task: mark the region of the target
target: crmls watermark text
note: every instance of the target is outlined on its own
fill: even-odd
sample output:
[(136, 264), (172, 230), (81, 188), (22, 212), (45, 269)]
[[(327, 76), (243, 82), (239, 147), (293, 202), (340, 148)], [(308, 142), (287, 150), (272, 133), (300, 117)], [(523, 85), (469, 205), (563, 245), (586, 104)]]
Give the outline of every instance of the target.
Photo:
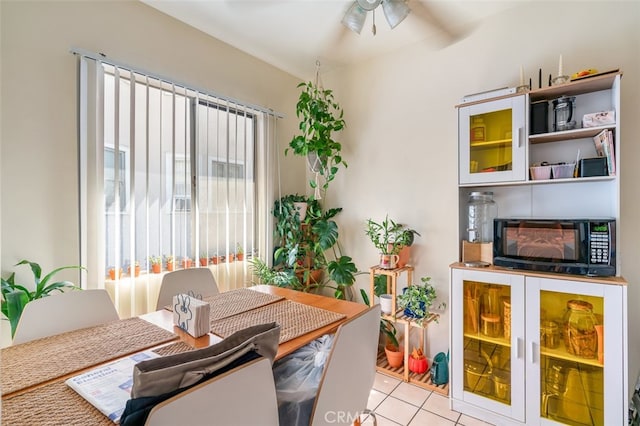
[(360, 413), (356, 412), (334, 411), (327, 411), (324, 416), (324, 420), (328, 423), (333, 424), (345, 424), (352, 425), (356, 419), (359, 419)]

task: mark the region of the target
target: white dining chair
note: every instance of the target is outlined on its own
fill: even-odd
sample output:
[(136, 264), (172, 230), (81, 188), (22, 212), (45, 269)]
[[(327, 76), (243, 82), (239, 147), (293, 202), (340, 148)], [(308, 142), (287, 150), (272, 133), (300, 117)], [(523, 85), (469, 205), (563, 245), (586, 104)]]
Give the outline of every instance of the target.
[(188, 294), (200, 298), (214, 295), (219, 293), (215, 278), (209, 268), (204, 267), (202, 268), (189, 268), (167, 273), (163, 276), (156, 306), (156, 311), (172, 304), (173, 297), (178, 294)]
[[(300, 365), (300, 359), (315, 363), (321, 354), (309, 357), (305, 355), (300, 358), (292, 357), (282, 361), (292, 363), (290, 367), (282, 364), (276, 367), (276, 389), (281, 417), (280, 421), (288, 426), (327, 425), (353, 424), (355, 420), (360, 418), (360, 414), (370, 413), (365, 407), (374, 381), (379, 335), (380, 305), (370, 308), (339, 326), (323, 368), (315, 396), (308, 399), (305, 393), (313, 390), (315, 371)], [(308, 371), (309, 377), (300, 377), (295, 380), (279, 373), (294, 369), (301, 371)], [(291, 383), (295, 383), (294, 387), (300, 383), (299, 388), (286, 389)], [(371, 413), (374, 426), (376, 423), (375, 416)]]
[(26, 304), (16, 328), (12, 344), (17, 344), (61, 333), (102, 324), (120, 319), (116, 309), (106, 290), (102, 289), (94, 289), (90, 290), (75, 290), (49, 296), (34, 300)]
[(182, 425), (214, 425), (252, 426), (256, 425), (267, 426), (278, 426), (279, 422), (275, 389), (271, 363), (268, 358), (262, 357), (242, 365), (202, 383), (163, 402), (154, 407), (147, 418), (145, 426)]
[(344, 323), (338, 328), (329, 357), (325, 366), (312, 412), (310, 424), (315, 426), (345, 424), (352, 425), (358, 413), (368, 413), (373, 418), (373, 425), (377, 424), (374, 414), (369, 412), (366, 407), (375, 376), (379, 335), (380, 305), (375, 305), (357, 316)]

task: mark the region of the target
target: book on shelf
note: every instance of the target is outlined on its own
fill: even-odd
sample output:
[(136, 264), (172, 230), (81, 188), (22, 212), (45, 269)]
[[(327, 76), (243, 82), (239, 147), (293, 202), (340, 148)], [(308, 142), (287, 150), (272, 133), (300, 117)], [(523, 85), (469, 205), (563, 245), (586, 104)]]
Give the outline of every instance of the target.
[(152, 351), (142, 351), (117, 360), (68, 379), (64, 382), (116, 424), (118, 424), (127, 402), (130, 398), (131, 390), (133, 383), (133, 371), (134, 365), (141, 361), (160, 356)]
[(615, 148), (613, 133), (610, 129), (605, 129), (593, 137), (596, 153), (600, 157), (606, 157), (609, 176), (614, 176), (616, 173)]

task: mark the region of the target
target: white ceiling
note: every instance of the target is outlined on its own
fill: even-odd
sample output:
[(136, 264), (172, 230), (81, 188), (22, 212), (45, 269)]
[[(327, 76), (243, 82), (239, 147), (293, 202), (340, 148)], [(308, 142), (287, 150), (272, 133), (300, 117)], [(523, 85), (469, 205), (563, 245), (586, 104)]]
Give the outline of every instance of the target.
[(346, 65), (353, 64), (407, 45), (425, 40), (437, 48), (444, 48), (469, 32), (485, 17), (516, 5), (517, 0), (493, 2), (483, 0), (468, 1), (450, 0), (408, 0), (412, 13), (394, 29), (390, 30), (380, 6), (375, 11), (377, 35), (372, 34), (372, 12), (368, 13), (367, 20), (360, 36), (341, 25), (341, 19), (354, 0), (140, 0), (145, 3), (208, 34), (303, 80), (310, 80), (315, 74), (316, 62), (320, 61), (322, 72)]

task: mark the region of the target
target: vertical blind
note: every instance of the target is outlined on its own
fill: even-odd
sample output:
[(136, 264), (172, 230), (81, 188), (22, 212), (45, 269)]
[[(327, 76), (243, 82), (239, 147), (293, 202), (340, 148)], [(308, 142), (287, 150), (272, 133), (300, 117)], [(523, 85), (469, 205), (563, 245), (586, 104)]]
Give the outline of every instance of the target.
[[(81, 285), (86, 288), (107, 288), (122, 318), (154, 310), (162, 275), (169, 269), (188, 267), (187, 258), (197, 266), (211, 268), (221, 291), (244, 286), (250, 281), (248, 261), (252, 256), (263, 256), (271, 251), (271, 224), (269, 211), (273, 198), (278, 113), (244, 104), (93, 56), (78, 53), (79, 63), (80, 216), (81, 262), (88, 269)], [(152, 273), (154, 263), (161, 263), (161, 273)], [(135, 265), (142, 271), (136, 278)]]

